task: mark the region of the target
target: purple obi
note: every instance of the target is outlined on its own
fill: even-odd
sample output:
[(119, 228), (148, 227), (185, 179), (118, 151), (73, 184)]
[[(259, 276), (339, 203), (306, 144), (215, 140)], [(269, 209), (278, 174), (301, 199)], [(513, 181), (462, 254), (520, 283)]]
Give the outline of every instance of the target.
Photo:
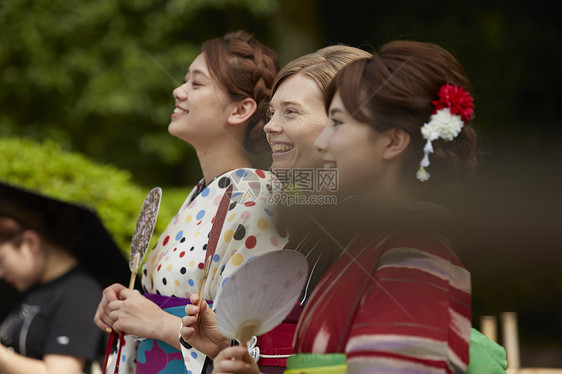
[[(151, 339), (145, 339), (140, 342), (138, 352), (136, 370), (136, 374), (151, 374), (155, 373), (166, 374), (185, 374), (185, 367), (181, 351), (170, 345), (162, 341)], [(190, 303), (190, 299), (175, 297), (170, 297), (161, 295), (145, 293), (144, 296), (156, 304), (165, 311), (173, 315), (180, 317), (185, 316), (185, 306)], [(179, 334), (179, 325), (178, 327), (178, 336)]]

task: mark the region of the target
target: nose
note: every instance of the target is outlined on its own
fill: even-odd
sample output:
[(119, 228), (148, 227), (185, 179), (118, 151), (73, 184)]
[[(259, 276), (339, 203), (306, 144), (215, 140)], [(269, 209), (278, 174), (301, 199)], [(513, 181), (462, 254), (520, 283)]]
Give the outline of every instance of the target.
[(272, 133), (278, 134), (282, 132), (282, 127), (277, 120), (275, 116), (274, 114), (264, 126), (263, 129), (266, 134), (274, 134)]
[(173, 90), (173, 97), (178, 100), (186, 100), (188, 96), (187, 90), (186, 83), (183, 84), (177, 87)]
[(314, 144), (315, 148), (321, 153), (322, 153), (326, 152), (328, 145), (329, 139), (331, 138), (333, 130), (332, 131), (332, 127), (329, 123), (323, 130), (316, 140)]

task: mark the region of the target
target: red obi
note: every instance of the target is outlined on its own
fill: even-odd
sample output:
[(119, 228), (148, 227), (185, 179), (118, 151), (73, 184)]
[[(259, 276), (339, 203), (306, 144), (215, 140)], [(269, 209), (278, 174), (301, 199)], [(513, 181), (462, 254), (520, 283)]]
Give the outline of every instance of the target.
[[(278, 326), (269, 332), (261, 336), (257, 340), (257, 351), (254, 347), (251, 351), (255, 357), (259, 358), (257, 362), (261, 369), (263, 366), (286, 367), (287, 357), (295, 353), (293, 346), (293, 340), (298, 320), (302, 310), (300, 303), (297, 303), (286, 319)], [(272, 356), (281, 356), (279, 357), (270, 357)]]

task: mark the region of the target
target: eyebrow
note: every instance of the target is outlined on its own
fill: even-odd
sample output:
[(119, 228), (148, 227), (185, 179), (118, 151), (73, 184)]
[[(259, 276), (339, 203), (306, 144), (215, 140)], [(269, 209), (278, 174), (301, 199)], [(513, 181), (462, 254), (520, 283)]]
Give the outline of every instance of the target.
[(202, 71), (197, 69), (196, 70), (188, 71), (186, 75), (186, 76), (191, 75), (202, 75), (202, 76), (207, 78), (209, 76)]
[(341, 108), (335, 107), (337, 108), (330, 109), (329, 114), (330, 115), (332, 115), (340, 113), (340, 114), (344, 112), (343, 111)]
[[(280, 107), (285, 107), (292, 106), (300, 108), (304, 108), (304, 106), (298, 102), (287, 100), (280, 102)], [(269, 106), (271, 109), (272, 105), (271, 102), (270, 100)]]

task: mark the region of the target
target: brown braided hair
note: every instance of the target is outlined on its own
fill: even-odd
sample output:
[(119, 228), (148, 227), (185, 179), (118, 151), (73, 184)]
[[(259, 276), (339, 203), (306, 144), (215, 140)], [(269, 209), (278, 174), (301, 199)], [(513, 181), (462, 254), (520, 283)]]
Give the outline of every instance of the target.
[(211, 73), (226, 89), (233, 101), (238, 101), (247, 98), (252, 98), (257, 104), (256, 110), (247, 123), (244, 147), (251, 156), (259, 156), (268, 151), (269, 147), (267, 140), (263, 133), (263, 126), (265, 125), (269, 102), (271, 95), (271, 89), (276, 75), (280, 67), (276, 53), (256, 40), (253, 36), (243, 30), (229, 33), (224, 36), (206, 41), (202, 46), (202, 53), (204, 53)]

